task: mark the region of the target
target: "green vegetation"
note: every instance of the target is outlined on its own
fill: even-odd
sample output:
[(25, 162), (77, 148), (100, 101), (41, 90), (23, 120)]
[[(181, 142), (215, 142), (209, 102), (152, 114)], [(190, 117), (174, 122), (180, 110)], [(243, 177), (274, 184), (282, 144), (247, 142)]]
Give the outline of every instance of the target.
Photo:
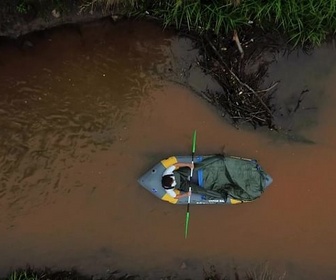
[(140, 16), (149, 15), (162, 20), (165, 26), (174, 26), (179, 29), (185, 26), (190, 30), (194, 30), (201, 33), (207, 31), (212, 31), (216, 34), (226, 34), (235, 30), (239, 30), (251, 25), (266, 31), (274, 31), (278, 32), (288, 39), (289, 43), (293, 46), (310, 44), (315, 46), (319, 45), (326, 39), (328, 35), (334, 35), (336, 31), (336, 0), (290, 0), (286, 1), (280, 0), (244, 0), (240, 1), (234, 0), (166, 0), (162, 1), (152, 0), (93, 0), (92, 3), (96, 3), (105, 4), (108, 8), (117, 5), (129, 5), (135, 7), (133, 14)]
[(39, 278), (37, 274), (31, 270), (29, 269), (25, 270), (19, 270), (11, 272), (5, 279), (8, 280), (38, 280)]
[(87, 10), (88, 9), (92, 10), (96, 7), (103, 7), (107, 10), (112, 10), (117, 7), (119, 11), (120, 10), (122, 9), (125, 14), (129, 14), (130, 10), (131, 12), (133, 11), (134, 12), (140, 2), (137, 0), (83, 0), (81, 6), (81, 11)]
[(27, 269), (19, 269), (12, 272), (5, 278), (1, 278), (1, 280), (90, 280), (94, 279), (99, 280), (131, 280), (140, 279), (136, 276), (132, 276), (127, 274), (122, 274), (117, 271), (112, 272), (103, 277), (95, 277), (87, 275), (84, 275), (75, 270), (63, 270), (55, 271), (47, 268), (42, 270), (40, 269), (34, 269), (30, 267), (25, 268)]
[(15, 28), (19, 28), (27, 23), (31, 23), (33, 21), (37, 19), (41, 19), (48, 22), (55, 17), (52, 13), (53, 10), (58, 12), (59, 16), (67, 14), (70, 14), (71, 10), (77, 9), (77, 7), (84, 1), (80, 0), (69, 1), (67, 0), (2, 0), (0, 3), (0, 18), (4, 18), (6, 20), (0, 22), (0, 30), (12, 29), (15, 25)]
[(21, 2), (17, 4), (16, 8), (17, 10), (20, 14), (24, 14), (28, 13), (28, 12), (30, 9), (31, 8), (29, 4), (25, 1), (21, 1)]
[[(99, 280), (138, 280), (147, 279), (146, 277), (142, 277), (138, 275), (131, 275), (119, 272), (118, 270), (107, 273), (103, 276), (98, 276), (84, 275), (73, 269), (68, 271), (64, 270), (52, 270), (47, 268), (42, 270), (40, 269), (35, 269), (28, 267), (25, 269), (19, 269), (12, 272), (5, 278), (0, 278), (2, 280), (90, 280), (94, 279)], [(285, 280), (285, 274), (282, 276), (278, 276), (270, 270), (266, 264), (263, 264), (258, 266), (252, 271), (248, 271), (241, 276), (236, 269), (233, 272), (235, 280)], [(209, 268), (203, 270), (203, 275), (196, 279), (213, 280), (227, 280), (232, 279), (228, 276), (218, 272), (212, 264)], [(166, 276), (159, 277), (163, 280), (182, 279), (175, 275)]]

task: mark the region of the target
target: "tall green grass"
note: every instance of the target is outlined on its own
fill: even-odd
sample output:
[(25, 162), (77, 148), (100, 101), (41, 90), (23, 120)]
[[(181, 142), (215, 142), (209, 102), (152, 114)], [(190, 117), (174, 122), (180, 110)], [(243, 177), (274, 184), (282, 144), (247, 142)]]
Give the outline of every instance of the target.
[(10, 274), (7, 279), (8, 280), (37, 280), (40, 278), (29, 270), (27, 271), (19, 270), (21, 271), (15, 271)]
[(308, 44), (319, 45), (325, 40), (327, 35), (335, 34), (336, 28), (336, 0), (290, 0), (286, 1), (278, 0), (267, 1), (257, 0), (244, 0), (239, 8), (248, 15), (250, 15), (250, 20), (254, 21), (258, 26), (264, 29), (268, 29), (271, 27), (287, 35), (290, 42), (293, 46)]
[[(213, 30), (217, 33), (223, 32), (227, 32), (235, 28), (239, 25), (247, 24), (246, 17), (240, 14), (238, 9), (234, 8), (236, 6), (230, 1), (214, 1), (214, 3), (206, 4), (199, 0), (186, 0), (148, 1), (142, 0), (140, 6), (144, 8), (147, 14), (162, 19), (165, 26), (173, 25), (177, 28), (181, 28), (183, 26), (187, 26), (190, 30), (192, 29), (201, 32), (209, 30)], [(138, 9), (137, 14), (141, 13)]]
[[(240, 1), (220, 0), (207, 1), (195, 0), (168, 0), (164, 1), (148, 0), (138, 0), (135, 14), (139, 15), (149, 14), (155, 17), (162, 19), (165, 26), (173, 25), (177, 28), (184, 26), (191, 30), (202, 32), (210, 30), (217, 34), (228, 33), (235, 29), (239, 30), (245, 26), (253, 24), (258, 27), (265, 30), (274, 30), (286, 36), (291, 45), (295, 46), (308, 44), (319, 45), (325, 40), (328, 35), (334, 35), (336, 31), (336, 0), (244, 0)], [(103, 1), (112, 1), (110, 0), (100, 0)]]
[(81, 11), (91, 8), (91, 9), (96, 6), (105, 7), (106, 10), (111, 10), (115, 8), (116, 7), (121, 7), (129, 9), (131, 11), (137, 6), (138, 0), (83, 0), (83, 2), (81, 6)]

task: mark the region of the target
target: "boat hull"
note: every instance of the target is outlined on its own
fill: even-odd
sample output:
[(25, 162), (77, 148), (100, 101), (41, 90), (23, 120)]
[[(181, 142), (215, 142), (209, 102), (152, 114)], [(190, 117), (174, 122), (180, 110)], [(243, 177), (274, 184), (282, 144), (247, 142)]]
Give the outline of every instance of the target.
[[(188, 197), (184, 197), (179, 199), (176, 199), (167, 194), (161, 185), (161, 181), (162, 175), (166, 168), (171, 165), (177, 162), (191, 162), (192, 158), (191, 156), (173, 156), (163, 160), (155, 165), (142, 176), (140, 177), (138, 181), (140, 185), (151, 193), (158, 198), (164, 201), (174, 204), (188, 204)], [(229, 196), (225, 199), (207, 199), (204, 195), (192, 193), (190, 201), (191, 204), (198, 204), (202, 205), (213, 204), (239, 204), (247, 201), (236, 199)], [(256, 160), (238, 157), (230, 156), (225, 156), (228, 158), (235, 159), (241, 161), (248, 161), (259, 169), (264, 188), (266, 188), (271, 184), (273, 180), (270, 175), (264, 172), (261, 167)], [(202, 174), (201, 170), (199, 171), (195, 171), (192, 178), (192, 182), (196, 183), (200, 185), (199, 182), (202, 182)], [(206, 158), (211, 156), (210, 154), (206, 156), (195, 156), (194, 159), (195, 164), (202, 162)], [(176, 191), (177, 195), (179, 192), (177, 189)]]

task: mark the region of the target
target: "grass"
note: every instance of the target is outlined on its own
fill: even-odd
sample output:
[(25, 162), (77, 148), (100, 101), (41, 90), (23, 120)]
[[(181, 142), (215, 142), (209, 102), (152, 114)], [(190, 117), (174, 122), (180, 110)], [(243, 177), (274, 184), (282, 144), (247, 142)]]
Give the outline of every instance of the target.
[(248, 280), (285, 280), (286, 274), (285, 272), (282, 276), (277, 276), (269, 267), (267, 263), (256, 266), (254, 269), (247, 271), (245, 279)]
[[(147, 279), (137, 275), (130, 275), (116, 271), (111, 272), (102, 276), (98, 276), (84, 275), (75, 270), (63, 270), (57, 271), (46, 268), (42, 270), (40, 269), (35, 269), (28, 266), (26, 269), (19, 269), (12, 272), (5, 278), (1, 278), (1, 280), (90, 280), (94, 279), (99, 280), (138, 280)], [(234, 271), (234, 279), (239, 280), (285, 280), (285, 274), (279, 277), (269, 269), (267, 264), (261, 264), (254, 269), (245, 273), (242, 273), (242, 277), (235, 268)], [(227, 280), (231, 279), (229, 276), (217, 271), (214, 265), (212, 265), (208, 268), (203, 270), (203, 276), (199, 279), (210, 280)], [(159, 279), (181, 279), (174, 276), (164, 276)]]
[(26, 270), (28, 271), (22, 270), (14, 271), (11, 273), (9, 275), (6, 279), (9, 280), (37, 280), (39, 279), (36, 273), (29, 269)]
[(101, 7), (105, 7), (105, 11), (112, 10), (116, 7), (121, 8), (122, 8), (126, 11), (129, 10), (133, 11), (132, 10), (136, 8), (139, 1), (137, 0), (83, 0), (83, 2), (81, 6), (81, 11), (83, 11), (89, 9), (93, 10), (92, 9), (97, 6)]
[(28, 266), (27, 268), (23, 269), (18, 269), (11, 272), (8, 276), (4, 278), (0, 278), (2, 280), (90, 280), (94, 279), (99, 280), (134, 280), (139, 279), (139, 277), (122, 273), (118, 271), (114, 271), (109, 273), (104, 276), (100, 277), (88, 275), (84, 275), (73, 269), (71, 270), (52, 270), (48, 268), (42, 269), (36, 269)]
[(200, 33), (211, 30), (216, 34), (226, 34), (234, 30), (238, 30), (252, 24), (259, 28), (266, 30), (272, 30), (281, 33), (288, 38), (289, 45), (296, 46), (310, 44), (316, 46), (320, 45), (326, 39), (328, 35), (334, 35), (336, 31), (336, 0), (287, 0), (289, 1), (277, 0), (268, 1), (262, 0), (244, 0), (240, 1), (224, 0), (203, 1), (197, 0), (168, 0), (164, 1), (152, 0), (128, 0), (124, 1), (118, 0), (93, 0), (93, 2), (104, 2), (108, 6), (116, 4), (127, 3), (136, 8), (132, 13), (136, 15), (141, 16), (149, 14), (162, 20), (165, 26), (174, 26), (179, 29), (185, 26), (190, 30), (195, 30)]

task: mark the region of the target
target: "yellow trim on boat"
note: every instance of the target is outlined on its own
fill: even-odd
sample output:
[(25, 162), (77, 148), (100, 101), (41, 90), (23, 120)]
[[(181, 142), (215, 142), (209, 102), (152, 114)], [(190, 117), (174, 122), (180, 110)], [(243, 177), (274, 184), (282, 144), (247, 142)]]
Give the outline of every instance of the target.
[[(179, 199), (176, 199), (171, 196), (167, 193), (161, 198), (161, 199), (165, 201), (169, 202), (173, 204), (176, 204), (178, 200)], [(177, 195), (181, 193), (180, 192), (179, 190), (174, 190), (174, 191)]]
[(233, 204), (237, 204), (250, 202), (252, 201), (244, 201), (238, 200), (231, 198), (230, 199), (230, 203)]
[[(171, 157), (170, 157), (161, 161), (162, 165), (166, 168), (167, 168), (172, 165), (178, 162), (177, 158), (173, 156)], [(165, 201), (169, 202), (173, 204), (176, 204), (178, 201), (178, 199), (176, 199), (171, 196), (167, 193), (161, 198), (161, 199)], [(174, 191), (177, 195), (181, 192), (180, 191), (175, 189)]]
[(172, 156), (173, 157), (170, 157), (167, 159), (161, 161), (161, 162), (165, 168), (167, 168), (172, 165), (178, 162), (176, 157)]
[(243, 203), (243, 201), (234, 199), (232, 198), (230, 198), (230, 203), (233, 204), (238, 204)]

